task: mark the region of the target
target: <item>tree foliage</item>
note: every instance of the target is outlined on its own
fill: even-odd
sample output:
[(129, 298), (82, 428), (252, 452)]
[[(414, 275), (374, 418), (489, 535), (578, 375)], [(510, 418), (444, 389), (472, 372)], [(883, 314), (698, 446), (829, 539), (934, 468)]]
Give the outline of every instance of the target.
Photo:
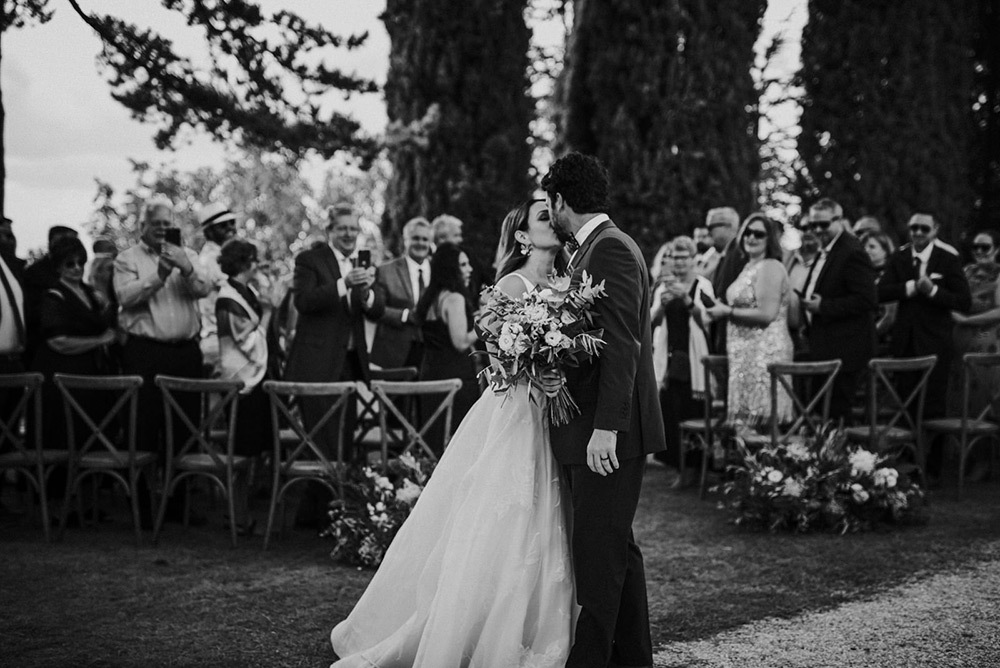
[(932, 212), (945, 228), (966, 225), (972, 209), (973, 195), (970, 177), (970, 157), (974, 135), (971, 110), (973, 85), (972, 43), (977, 3), (914, 0), (904, 3), (857, 0), (809, 0), (809, 19), (802, 36), (802, 68), (798, 79), (804, 89), (799, 147), (807, 174), (798, 187), (806, 205), (818, 196), (830, 196), (842, 203), (848, 216), (875, 215), (899, 231), (914, 211)]
[(165, 8), (181, 13), (189, 25), (202, 29), (209, 54), (208, 67), (198, 66), (176, 53), (171, 42), (153, 31), (111, 16), (85, 12), (75, 0), (69, 0), (74, 9), (99, 35), (104, 45), (99, 61), (107, 74), (113, 97), (131, 111), (134, 118), (159, 125), (155, 138), (158, 148), (170, 147), (184, 127), (201, 129), (220, 139), (238, 139), (243, 145), (281, 152), (287, 157), (299, 157), (312, 150), (327, 158), (344, 149), (370, 159), (376, 147), (374, 139), (363, 136), (356, 120), (325, 108), (323, 95), (335, 90), (347, 95), (376, 91), (375, 83), (327, 65), (327, 53), (338, 47), (353, 49), (363, 44), (368, 34), (339, 37), (291, 12), (265, 13), (257, 3), (247, 0), (159, 0)]
[(493, 259), (499, 226), (506, 211), (533, 191), (529, 182), (530, 148), (527, 138), (533, 107), (528, 90), (528, 52), (530, 33), (524, 19), (525, 0), (388, 0), (383, 19), (391, 39), (390, 63), (385, 89), (389, 126), (387, 131), (388, 155), (393, 170), (387, 193), (387, 227), (396, 233), (411, 216), (422, 215), (431, 218), (445, 212), (465, 221), (465, 243), (482, 261)]
[(651, 3), (640, 0), (575, 0), (573, 26), (559, 88), (559, 137), (562, 150), (576, 150), (597, 156), (609, 168), (612, 184), (611, 216), (635, 237), (649, 257), (668, 236), (690, 232), (712, 206), (734, 206), (744, 215), (752, 207), (759, 168), (757, 129), (758, 92), (750, 72), (766, 0), (679, 0)]

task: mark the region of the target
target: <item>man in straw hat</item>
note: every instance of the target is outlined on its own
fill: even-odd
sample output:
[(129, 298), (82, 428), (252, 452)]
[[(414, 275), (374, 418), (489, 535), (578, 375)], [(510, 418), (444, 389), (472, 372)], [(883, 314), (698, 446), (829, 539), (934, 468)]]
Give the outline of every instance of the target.
[(199, 256), (206, 278), (212, 287), (208, 296), (200, 300), (199, 307), (201, 319), (200, 344), (206, 375), (210, 377), (217, 375), (219, 360), (219, 347), (215, 307), (219, 291), (228, 278), (221, 271), (218, 260), (222, 244), (236, 236), (236, 218), (232, 211), (226, 206), (215, 201), (201, 208), (198, 214), (198, 224), (206, 240)]

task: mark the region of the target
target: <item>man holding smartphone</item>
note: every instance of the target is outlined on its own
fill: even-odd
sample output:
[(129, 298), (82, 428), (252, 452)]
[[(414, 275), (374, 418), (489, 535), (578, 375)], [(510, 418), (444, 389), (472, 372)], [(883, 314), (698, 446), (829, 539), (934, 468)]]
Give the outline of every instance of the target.
[[(193, 250), (182, 245), (179, 231), (174, 222), (174, 206), (168, 199), (158, 197), (145, 204), (140, 215), (140, 239), (137, 244), (119, 254), (114, 265), (114, 288), (120, 305), (119, 324), (128, 335), (123, 348), (123, 372), (143, 376), (144, 383), (139, 393), (137, 442), (139, 449), (163, 453), (164, 417), (162, 400), (153, 379), (159, 374), (195, 378), (202, 376), (202, 356), (199, 344), (200, 322), (198, 300), (210, 293), (211, 287)], [(171, 498), (167, 511), (167, 521), (180, 521), (184, 493), (181, 485)], [(193, 404), (181, 403), (187, 413), (197, 415), (197, 396), (178, 398), (178, 402), (193, 400)], [(186, 433), (179, 422), (175, 427), (176, 433)], [(204, 522), (204, 518), (195, 516), (192, 521), (196, 524)], [(148, 498), (148, 494), (140, 493), (140, 502)], [(151, 518), (143, 516), (144, 524)]]
[[(288, 356), (285, 380), (297, 382), (332, 382), (370, 379), (368, 355), (364, 333), (364, 316), (376, 319), (382, 314), (384, 302), (376, 291), (371, 290), (376, 275), (369, 256), (358, 252), (358, 238), (361, 230), (358, 215), (350, 204), (338, 204), (328, 210), (329, 244), (321, 244), (300, 253), (295, 260), (293, 283), (293, 302), (299, 314), (294, 338)], [(319, 490), (309, 493), (300, 509), (295, 523), (301, 526), (313, 526), (325, 520), (326, 502)], [(311, 429), (323, 416), (332, 401), (324, 398), (310, 398), (302, 400), (303, 420), (307, 429)], [(343, 440), (345, 461), (353, 461), (362, 453), (355, 453), (353, 435), (357, 408), (351, 405), (346, 416)], [(330, 419), (317, 435), (316, 442), (332, 456), (336, 457), (337, 419)]]

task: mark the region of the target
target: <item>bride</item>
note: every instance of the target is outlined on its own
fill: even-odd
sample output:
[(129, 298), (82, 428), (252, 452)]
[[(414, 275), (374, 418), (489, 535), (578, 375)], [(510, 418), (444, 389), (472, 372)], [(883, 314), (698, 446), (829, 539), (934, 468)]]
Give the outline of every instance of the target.
[[(350, 615), (333, 629), (330, 640), (339, 658), (332, 668), (546, 668), (564, 665), (571, 645), (576, 612), (563, 491), (539, 401), (531, 401), (527, 385), (506, 394), (484, 393), (461, 423), (418, 501), (389, 548), (380, 567)], [(518, 298), (536, 286), (545, 286), (562, 251), (543, 199), (523, 203), (508, 214), (502, 224), (497, 289)]]

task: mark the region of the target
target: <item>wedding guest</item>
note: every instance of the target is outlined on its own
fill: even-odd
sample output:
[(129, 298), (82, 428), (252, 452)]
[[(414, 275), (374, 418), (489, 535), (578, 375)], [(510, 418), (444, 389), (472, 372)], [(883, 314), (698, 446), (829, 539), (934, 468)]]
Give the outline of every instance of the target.
[[(777, 225), (762, 214), (754, 213), (745, 220), (736, 239), (746, 259), (743, 269), (727, 290), (727, 303), (718, 302), (706, 310), (713, 320), (726, 320), (727, 354), (729, 358), (728, 409), (727, 422), (736, 427), (761, 427), (767, 424), (771, 414), (769, 363), (791, 362), (793, 358), (793, 344), (788, 325), (789, 312), (797, 309), (797, 301), (781, 259), (782, 255)], [(784, 388), (779, 388), (776, 410), (779, 422), (789, 421), (792, 414), (791, 400)]]
[[(964, 273), (969, 284), (971, 296), (971, 306), (967, 315), (953, 310), (952, 317), (955, 324), (953, 357), (955, 361), (949, 374), (948, 387), (948, 416), (960, 417), (963, 394), (963, 365), (959, 363), (965, 353), (999, 353), (998, 330), (1000, 323), (1000, 266), (997, 262), (998, 244), (1000, 237), (995, 230), (984, 230), (975, 234), (972, 245), (973, 263), (964, 266)], [(992, 399), (1000, 387), (1000, 379), (995, 370), (986, 368), (972, 370), (970, 393), (970, 415), (977, 415)], [(978, 466), (979, 472), (976, 477), (980, 477), (985, 471), (984, 462)]]
[(227, 277), (220, 267), (219, 258), (222, 246), (229, 240), (236, 236), (236, 217), (229, 207), (219, 202), (213, 202), (202, 207), (198, 213), (198, 225), (206, 241), (199, 252), (199, 260), (211, 289), (210, 293), (199, 301), (199, 309), (201, 321), (200, 340), (199, 344), (202, 352), (202, 361), (206, 376), (211, 377), (216, 376), (220, 372), (219, 363), (220, 352), (217, 331), (215, 302), (221, 289), (226, 283)]
[(654, 257), (650, 265), (650, 278), (652, 285), (656, 286), (664, 278), (673, 275), (672, 259), (671, 255), (672, 239), (661, 245)]
[[(423, 297), (418, 303), (416, 309), (418, 321), (422, 323), (422, 333), (424, 344), (424, 355), (420, 373), (421, 380), (433, 380), (455, 378), (462, 380), (462, 388), (454, 398), (452, 417), (453, 428), (459, 424), (479, 395), (479, 386), (476, 376), (476, 366), (470, 354), (478, 338), (473, 326), (473, 311), (468, 291), (472, 269), (468, 256), (460, 246), (447, 242), (440, 245), (431, 257), (430, 266), (431, 278)], [(438, 424), (428, 441), (433, 449), (444, 448), (443, 433)]]
[[(694, 272), (694, 259), (697, 249), (691, 237), (678, 236), (669, 244), (673, 267), (670, 277), (657, 286), (652, 296), (651, 319), (653, 327), (653, 360), (665, 430), (666, 450), (657, 453), (653, 456), (669, 466), (678, 466), (681, 454), (680, 425), (682, 421), (700, 415), (706, 381), (701, 358), (709, 353), (708, 342), (701, 315), (706, 304), (714, 302), (715, 298), (710, 281)], [(693, 474), (701, 453), (689, 452), (684, 466)], [(678, 478), (677, 484), (682, 485), (689, 481)]]
[[(895, 252), (896, 248), (890, 237), (883, 232), (869, 232), (861, 236), (861, 241), (876, 271), (876, 283), (880, 280), (884, 272), (888, 258)], [(898, 304), (894, 302), (880, 303), (876, 316), (876, 331), (878, 356), (885, 356), (889, 355), (889, 345), (890, 335)]]
[[(227, 279), (220, 289), (215, 303), (217, 331), (219, 346), (219, 377), (225, 379), (237, 379), (244, 383), (238, 405), (234, 451), (239, 456), (256, 457), (270, 449), (272, 444), (272, 424), (269, 398), (261, 387), (268, 370), (268, 332), (273, 309), (269, 297), (260, 295), (251, 285), (257, 271), (258, 251), (253, 243), (240, 239), (231, 239), (222, 246), (218, 258), (219, 267)], [(248, 507), (237, 511), (238, 530), (243, 536), (252, 533), (254, 524), (248, 516)], [(248, 497), (245, 491), (237, 496), (245, 501)]]
[(855, 222), (852, 230), (854, 235), (860, 237), (866, 234), (882, 234), (883, 230), (881, 222), (875, 216), (863, 216)]
[[(932, 215), (920, 212), (912, 215), (907, 225), (912, 242), (901, 247), (889, 260), (878, 285), (879, 302), (898, 302), (898, 309), (891, 332), (891, 351), (895, 357), (938, 356), (926, 387), (924, 410), (924, 419), (943, 417), (946, 412), (946, 394), (952, 358), (954, 321), (951, 312), (968, 312), (971, 302), (969, 284), (962, 269), (959, 253), (955, 248), (938, 239), (939, 224)], [(930, 448), (926, 464), (926, 473), (933, 483), (938, 483), (943, 459), (941, 444), (937, 443)], [(905, 398), (917, 380), (912, 376), (900, 378), (898, 390)]]
[[(26, 346), (26, 355), (29, 360), (41, 342), (39, 323), (42, 298), (47, 290), (58, 286), (60, 280), (58, 268), (53, 263), (50, 255), (46, 253), (25, 268), (22, 277), (22, 285), (24, 292), (25, 321), (27, 341)], [(48, 232), (48, 244), (50, 248), (62, 238), (78, 238), (78, 233), (71, 228), (61, 225), (51, 226)]]

